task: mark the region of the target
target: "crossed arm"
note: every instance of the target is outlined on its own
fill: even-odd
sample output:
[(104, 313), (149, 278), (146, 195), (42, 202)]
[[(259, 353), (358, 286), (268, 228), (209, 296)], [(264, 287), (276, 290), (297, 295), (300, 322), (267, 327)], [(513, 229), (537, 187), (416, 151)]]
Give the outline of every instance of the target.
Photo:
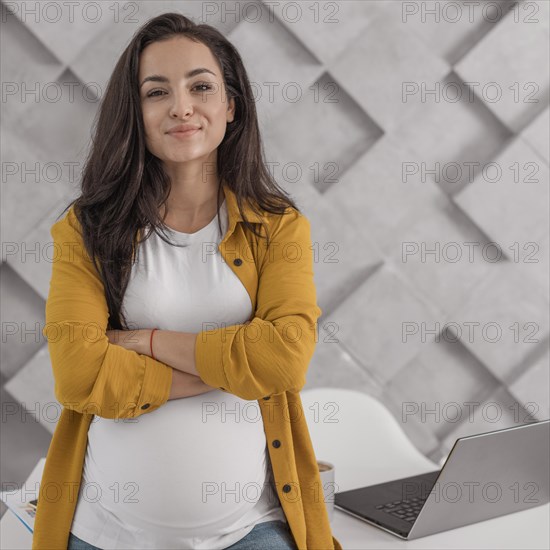
[[(174, 369), (172, 376), (172, 383), (169, 400), (201, 394), (216, 389), (202, 381), (195, 366), (195, 343), (197, 334), (192, 333), (162, 330), (156, 330), (154, 334), (153, 347), (155, 358)], [(110, 343), (118, 345), (143, 355), (151, 356), (150, 338), (152, 329), (141, 329), (137, 330), (106, 330)]]
[(150, 328), (139, 331), (107, 331), (109, 314), (103, 284), (83, 247), (78, 221), (71, 209), (64, 218), (50, 228), (56, 250), (46, 308), (46, 324), (42, 333), (47, 337), (58, 402), (77, 412), (94, 414), (108, 418), (131, 418), (154, 411), (169, 399), (194, 395), (217, 388), (249, 401), (287, 391), (299, 392), (305, 383), (307, 371), (317, 340), (317, 320), (321, 313), (316, 301), (309, 221), (298, 213), (278, 218), (273, 228), (271, 245), (261, 254), (255, 316), (247, 323), (205, 329), (198, 334), (160, 330), (154, 334), (154, 360), (151, 356), (149, 345)]

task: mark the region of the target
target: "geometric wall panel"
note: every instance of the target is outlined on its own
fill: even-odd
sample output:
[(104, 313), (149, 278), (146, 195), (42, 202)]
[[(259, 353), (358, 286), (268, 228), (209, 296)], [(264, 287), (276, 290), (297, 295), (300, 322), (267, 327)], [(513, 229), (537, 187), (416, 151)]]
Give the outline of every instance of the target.
[(2, 307), (1, 311), (2, 331), (1, 362), (1, 372), (7, 380), (12, 376), (29, 361), (40, 348), (44, 346), (45, 340), (41, 330), (44, 325), (44, 300), (4, 262), (0, 267), (1, 279), (1, 298)]
[(456, 337), (491, 370), (495, 377), (505, 382), (517, 376), (516, 369), (525, 367), (521, 363), (527, 360), (548, 339), (550, 306), (539, 286), (527, 279), (513, 262), (504, 262), (476, 287), (462, 307), (453, 313), (451, 322), (447, 322), (450, 333), (447, 337), (452, 340)]
[[(467, 404), (473, 402), (479, 402), (498, 386), (498, 382), (476, 357), (471, 354), (461, 343), (442, 339), (438, 342), (426, 342), (420, 352), (384, 387), (383, 396), (393, 405), (395, 416), (402, 419), (409, 426), (414, 424), (442, 440), (459, 425), (466, 421), (471, 410)], [(428, 453), (434, 453), (434, 458), (439, 458), (437, 443)]]
[[(228, 37), (241, 53), (250, 78), (259, 119), (269, 127), (281, 119), (288, 123), (288, 114), (283, 114), (285, 110), (291, 107), (301, 98), (310, 94), (309, 88), (323, 72), (323, 68), (319, 61), (305, 46), (298, 36), (293, 33), (275, 17), (272, 22), (266, 17), (254, 22), (244, 21), (232, 29)], [(297, 126), (293, 121), (293, 133)], [(269, 58), (269, 63), (264, 62)]]
[(51, 226), (55, 223), (61, 212), (59, 199), (58, 204), (32, 227), (31, 231), (25, 235), (23, 242), (20, 247), (15, 248), (4, 258), (8, 265), (38, 294), (46, 301), (49, 289), (52, 266), (59, 253), (54, 247), (50, 231)]
[(311, 221), (312, 243), (314, 254), (314, 269), (318, 303), (322, 310), (322, 315), (320, 323), (328, 316), (349, 296), (380, 266), (383, 260), (374, 242), (368, 237), (358, 241), (357, 230), (343, 213), (333, 207), (327, 202), (315, 201), (315, 193), (312, 189), (308, 194), (309, 199), (300, 201), (305, 205), (311, 205), (303, 209), (305, 214)]
[[(448, 64), (438, 56), (433, 54), (427, 46), (403, 25), (387, 20), (382, 23), (384, 15), (380, 14), (341, 55), (329, 64), (331, 74), (344, 85), (351, 95), (385, 131), (390, 131), (394, 126), (410, 116), (418, 106), (419, 101), (407, 102), (402, 101), (403, 87), (405, 83), (411, 83), (412, 88), (418, 82), (435, 82), (444, 76), (449, 70)], [(391, 35), (391, 40), (386, 39)]]
[(525, 409), (531, 413), (539, 420), (550, 418), (550, 401), (548, 393), (548, 389), (550, 386), (550, 357), (547, 346), (543, 354), (539, 356), (533, 364), (529, 365), (525, 371), (521, 373), (517, 380), (511, 384), (509, 388), (511, 393), (523, 404)]
[(412, 156), (405, 143), (399, 142), (391, 135), (385, 134), (374, 146), (343, 174), (339, 182), (327, 191), (324, 198), (335, 208), (345, 213), (346, 217), (355, 224), (357, 240), (372, 239), (384, 254), (389, 254), (394, 250), (400, 253), (402, 240), (405, 240), (409, 227), (417, 221), (421, 212), (430, 205), (437, 204), (442, 192), (429, 180), (424, 182), (403, 180), (403, 162), (410, 160)]
[(550, 69), (550, 51), (548, 47), (549, 35), (550, 3), (545, 1), (519, 3), (517, 9), (508, 12), (501, 22), (456, 65), (457, 72), (467, 82), (473, 82), (472, 86), (483, 102), (514, 132), (518, 132), (537, 116), (548, 105)]
[(547, 107), (545, 111), (537, 118), (522, 132), (521, 136), (540, 156), (546, 163), (547, 165), (550, 164), (550, 107)]
[(448, 194), (452, 196), (471, 182), (474, 178), (498, 153), (510, 138), (512, 132), (480, 101), (470, 101), (470, 90), (452, 70), (447, 76), (433, 83), (432, 88), (439, 84), (439, 92), (432, 95), (426, 95), (425, 100), (421, 101), (421, 92), (416, 93), (416, 101), (421, 103), (414, 107), (414, 113), (395, 128), (394, 136), (413, 153), (404, 159), (404, 181), (411, 183), (418, 182), (432, 181)]
[[(321, 193), (325, 192), (331, 187), (336, 186), (345, 173), (382, 135), (381, 129), (340, 86), (336, 102), (322, 101), (315, 101), (316, 91), (309, 89), (302, 99), (288, 107), (280, 118), (272, 122), (267, 140), (267, 149), (272, 162), (276, 162), (275, 173), (282, 181), (285, 188), (292, 190), (298, 181), (303, 185), (311, 185)], [(335, 81), (329, 73), (324, 73), (314, 85), (322, 90)], [(312, 135), (323, 136), (315, 142), (314, 148), (305, 146)]]
[(432, 327), (440, 317), (437, 307), (431, 304), (394, 270), (389, 263), (379, 269), (334, 311), (327, 320), (335, 323), (338, 338), (344, 347), (350, 351), (364, 367), (374, 372), (379, 380), (386, 382), (392, 377), (425, 346), (419, 328), (422, 322)]
[(474, 222), (490, 237), (499, 244), (508, 256), (513, 256), (514, 243), (519, 243), (520, 247), (529, 242), (537, 242), (541, 235), (548, 233), (550, 222), (548, 207), (550, 196), (550, 175), (548, 167), (520, 137), (510, 143), (484, 172), (454, 197), (455, 201)]
[(501, 0), (481, 3), (473, 3), (466, 0), (461, 0), (450, 2), (441, 2), (437, 0), (426, 0), (421, 3), (410, 2), (404, 5), (400, 2), (392, 2), (382, 0), (369, 3), (382, 4), (386, 15), (415, 33), (437, 55), (451, 64), (455, 64), (476, 44), (495, 28), (515, 5), (517, 0)]
[(62, 407), (55, 397), (53, 374), (50, 365), (47, 347), (43, 346), (32, 358), (5, 386), (9, 393), (24, 407), (29, 411), (29, 417), (38, 422), (53, 435), (56, 426), (61, 413)]
[(281, 2), (264, 2), (271, 7), (279, 20), (291, 31), (302, 40), (305, 46), (316, 55), (318, 59), (327, 65), (343, 51), (348, 49), (350, 42), (362, 34), (370, 32), (369, 26), (375, 21), (377, 15), (384, 10), (385, 1), (376, 0), (367, 2), (361, 1), (348, 1), (336, 3), (324, 3), (308, 0), (297, 3), (285, 1)]
[(400, 247), (395, 249), (392, 260), (397, 269), (444, 312), (444, 317), (439, 321), (442, 326), (481, 281), (501, 267), (484, 259), (492, 249), (488, 244), (488, 240), (451, 202), (446, 196), (441, 195), (436, 204), (429, 204), (416, 212), (416, 218), (409, 226)]

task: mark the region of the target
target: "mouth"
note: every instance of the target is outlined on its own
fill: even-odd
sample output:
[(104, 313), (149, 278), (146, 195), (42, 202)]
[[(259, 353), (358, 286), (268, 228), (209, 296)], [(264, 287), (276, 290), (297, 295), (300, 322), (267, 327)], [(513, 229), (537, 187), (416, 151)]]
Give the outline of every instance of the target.
[(184, 138), (192, 136), (198, 133), (201, 129), (202, 128), (193, 128), (195, 129), (191, 129), (179, 131), (168, 132), (168, 135), (177, 138)]

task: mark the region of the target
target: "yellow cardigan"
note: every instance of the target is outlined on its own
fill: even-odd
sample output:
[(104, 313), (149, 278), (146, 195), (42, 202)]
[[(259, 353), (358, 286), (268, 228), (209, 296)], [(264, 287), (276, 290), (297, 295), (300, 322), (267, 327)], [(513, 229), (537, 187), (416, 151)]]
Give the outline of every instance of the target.
[[(338, 540), (332, 535), (315, 456), (299, 393), (306, 381), (306, 374), (318, 337), (317, 319), (323, 311), (317, 306), (309, 220), (292, 208), (282, 216), (264, 212), (260, 217), (247, 205), (244, 209), (248, 219), (269, 229), (272, 242), (269, 248), (242, 225), (235, 194), (224, 184), (229, 223), (227, 232), (218, 248), (222, 256), (247, 289), (253, 305), (254, 317), (245, 324), (226, 326), (206, 325), (195, 341), (196, 368), (204, 382), (246, 400), (257, 400), (260, 407), (272, 466), (276, 492), (299, 550), (343, 549)], [(50, 227), (55, 251), (43, 333), (46, 337), (55, 381), (55, 395), (63, 408), (48, 451), (40, 488), (32, 550), (66, 550), (79, 489), (87, 443), (87, 433), (94, 414), (111, 419), (133, 418), (152, 413), (168, 401), (173, 369), (161, 362), (109, 342), (106, 336), (108, 313), (103, 284), (83, 246), (79, 224), (72, 206), (64, 217)]]

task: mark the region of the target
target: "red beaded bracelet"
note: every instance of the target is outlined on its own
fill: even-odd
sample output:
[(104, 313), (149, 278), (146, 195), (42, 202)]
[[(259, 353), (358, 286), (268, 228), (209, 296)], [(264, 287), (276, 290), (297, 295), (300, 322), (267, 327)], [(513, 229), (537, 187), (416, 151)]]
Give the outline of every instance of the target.
[(150, 353), (152, 358), (155, 359), (153, 352), (152, 342), (153, 340), (153, 335), (156, 330), (159, 330), (155, 328), (155, 329), (152, 330), (150, 336)]

